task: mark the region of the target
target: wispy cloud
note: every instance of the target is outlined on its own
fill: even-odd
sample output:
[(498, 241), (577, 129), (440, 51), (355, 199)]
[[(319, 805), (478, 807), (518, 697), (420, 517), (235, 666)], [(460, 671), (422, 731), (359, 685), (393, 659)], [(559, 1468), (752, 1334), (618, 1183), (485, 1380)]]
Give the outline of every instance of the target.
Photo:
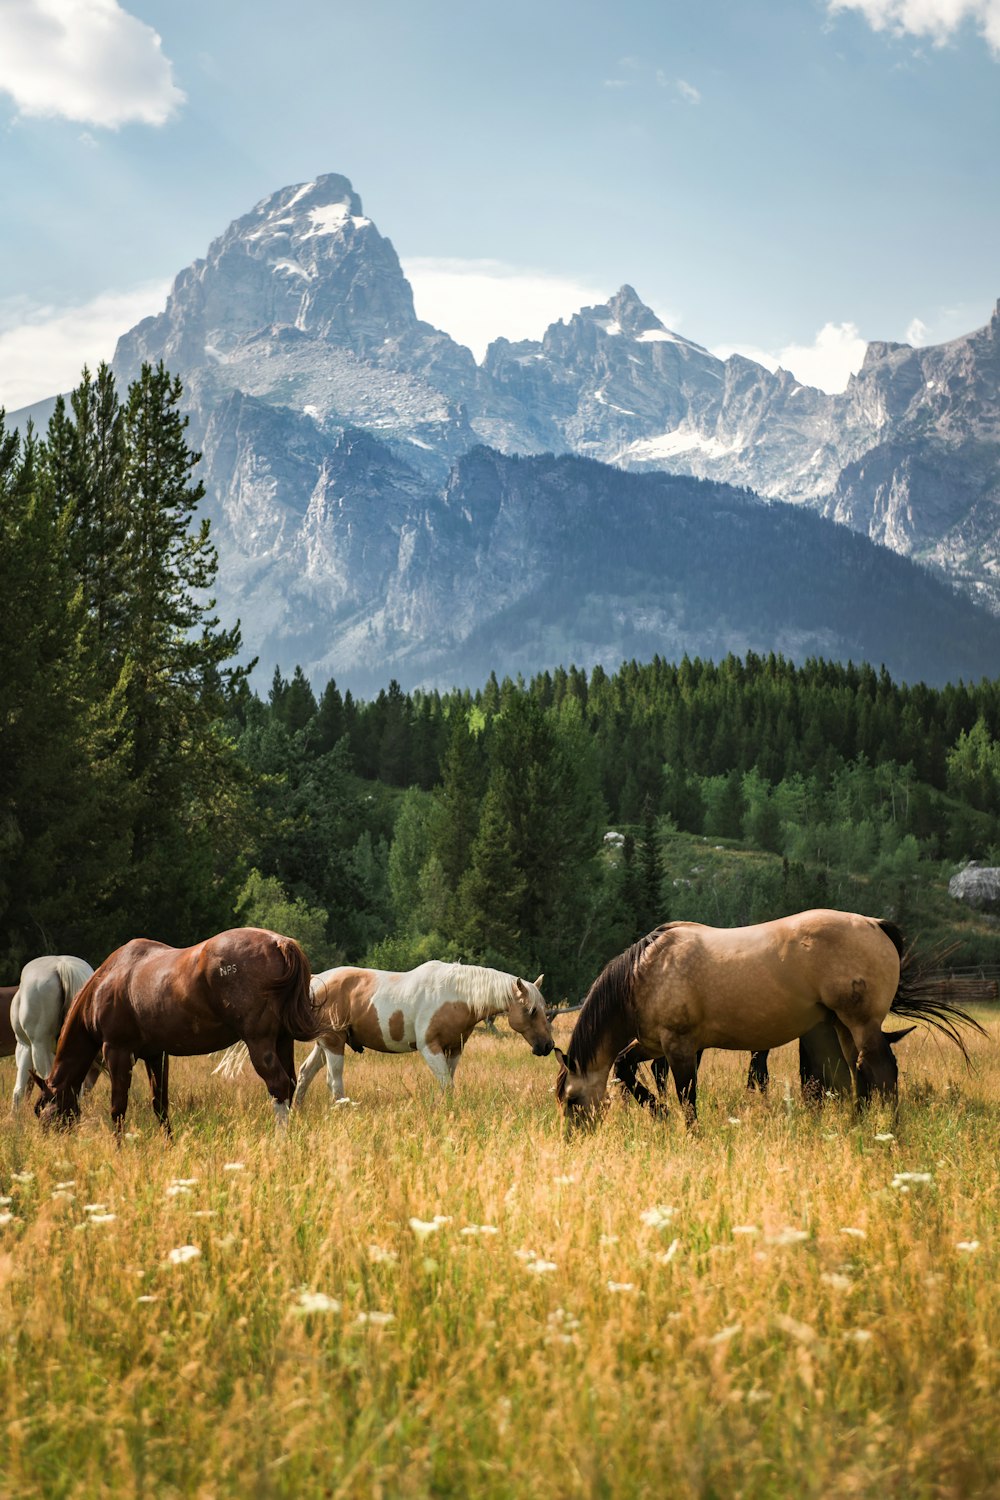
[(937, 46), (944, 46), (965, 23), (973, 23), (995, 54), (1000, 59), (1000, 0), (827, 0), (829, 13), (834, 14), (846, 10), (859, 11), (874, 30), (928, 38)]
[(712, 352), (723, 359), (734, 353), (740, 353), (773, 371), (780, 367), (790, 371), (802, 383), (832, 393), (840, 392), (845, 388), (851, 375), (859, 370), (863, 361), (867, 343), (853, 322), (837, 324), (828, 321), (819, 331), (811, 344), (789, 344), (776, 351), (743, 344), (718, 346)]
[(481, 359), (489, 342), (502, 335), (512, 340), (540, 337), (547, 326), (584, 306), (606, 301), (607, 291), (587, 282), (488, 259), (424, 258), (405, 259), (402, 266), (413, 288), (417, 315), (449, 333)]
[(22, 117), (60, 117), (86, 124), (114, 129), (131, 122), (162, 126), (184, 101), (185, 95), (174, 82), (172, 64), (163, 52), (161, 38), (154, 29), (125, 10), (114, 0), (0, 0), (0, 92), (10, 95)]
[(682, 99), (691, 104), (697, 105), (701, 103), (701, 94), (699, 90), (684, 79), (678, 78), (675, 85), (677, 92)]
[(0, 306), (0, 405), (11, 411), (69, 389), (77, 383), (84, 363), (93, 368), (103, 359), (111, 359), (118, 337), (142, 318), (162, 309), (169, 283), (156, 280), (124, 292), (108, 291), (76, 307), (31, 306), (19, 299)]

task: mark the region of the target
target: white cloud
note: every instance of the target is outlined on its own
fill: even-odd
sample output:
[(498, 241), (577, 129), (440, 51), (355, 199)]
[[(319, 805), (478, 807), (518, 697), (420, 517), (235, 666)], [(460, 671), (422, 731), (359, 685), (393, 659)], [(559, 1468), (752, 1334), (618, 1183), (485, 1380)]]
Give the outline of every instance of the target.
[(696, 105), (701, 103), (701, 95), (699, 90), (684, 79), (678, 78), (676, 81), (676, 88), (678, 93), (686, 102)]
[(928, 327), (919, 317), (914, 317), (907, 326), (904, 338), (905, 342), (915, 347), (924, 346), (928, 341)]
[(413, 288), (417, 315), (472, 349), (479, 360), (490, 341), (502, 335), (512, 340), (540, 337), (549, 324), (570, 316), (582, 306), (606, 302), (607, 292), (582, 281), (518, 267), (494, 260), (471, 260), (447, 258), (414, 258), (403, 261), (403, 268)]
[(164, 305), (169, 283), (160, 281), (147, 283), (127, 292), (105, 292), (83, 305), (67, 308), (28, 306), (15, 300), (0, 308), (0, 403), (8, 412), (74, 387), (85, 362), (93, 369), (103, 359), (111, 359), (118, 337), (144, 317), (156, 312)]
[(831, 15), (844, 10), (859, 11), (875, 31), (889, 30), (898, 35), (908, 34), (929, 38), (936, 46), (943, 46), (965, 22), (972, 22), (986, 40), (994, 53), (1000, 57), (1000, 0), (827, 0)]
[(161, 126), (186, 98), (173, 81), (172, 65), (162, 51), (161, 37), (149, 26), (121, 8), (116, 0), (0, 0), (0, 93), (10, 94), (22, 116), (67, 118), (74, 121), (114, 129), (130, 121)]
[(740, 353), (773, 371), (780, 367), (792, 372), (800, 382), (831, 393), (841, 392), (845, 387), (851, 374), (860, 369), (867, 345), (855, 324), (849, 322), (841, 324), (827, 323), (821, 328), (812, 344), (790, 344), (775, 352), (747, 345), (725, 345), (712, 350), (719, 358), (726, 358), (733, 353)]

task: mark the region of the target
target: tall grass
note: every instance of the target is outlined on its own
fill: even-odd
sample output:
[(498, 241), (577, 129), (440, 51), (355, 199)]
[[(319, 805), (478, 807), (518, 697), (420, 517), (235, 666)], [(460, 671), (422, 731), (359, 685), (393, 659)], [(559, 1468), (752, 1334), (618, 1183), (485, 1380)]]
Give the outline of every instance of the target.
[[(699, 1128), (652, 1120), (629, 1102), (617, 1103), (596, 1132), (564, 1142), (552, 1102), (553, 1061), (534, 1059), (517, 1038), (475, 1035), (447, 1103), (420, 1060), (348, 1055), (346, 1082), (355, 1103), (331, 1108), (319, 1080), (284, 1138), (276, 1134), (264, 1088), (250, 1072), (233, 1084), (210, 1077), (207, 1058), (172, 1064), (174, 1142), (158, 1133), (138, 1069), (127, 1139), (117, 1147), (107, 1125), (107, 1083), (99, 1085), (76, 1132), (43, 1134), (31, 1115), (2, 1131), (0, 1259), (3, 1425), (0, 1488), (2, 1495), (366, 1496), (603, 1497), (972, 1496), (1000, 1491), (997, 1021), (975, 1046), (975, 1072), (935, 1037), (915, 1035), (902, 1045), (903, 1102), (896, 1122), (875, 1112), (859, 1120), (838, 1103), (813, 1112), (800, 1106), (793, 1048), (774, 1054), (768, 1099), (744, 1093), (745, 1057), (710, 1053), (701, 1074)], [(200, 1252), (174, 1265), (169, 1252), (186, 1245)]]

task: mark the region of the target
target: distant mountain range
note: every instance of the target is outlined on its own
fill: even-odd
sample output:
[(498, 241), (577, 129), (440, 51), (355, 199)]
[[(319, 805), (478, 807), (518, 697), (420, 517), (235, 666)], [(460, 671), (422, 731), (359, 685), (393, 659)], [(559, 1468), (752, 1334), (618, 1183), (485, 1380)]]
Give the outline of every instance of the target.
[[(221, 559), (219, 599), (225, 616), (242, 615), (247, 646), (286, 668), (296, 662), (364, 692), (395, 674), (404, 684), (477, 681), (486, 673), (644, 656), (751, 649), (883, 660), (897, 676), (932, 680), (1000, 672), (1000, 622), (956, 595), (950, 579), (991, 609), (1000, 607), (1000, 308), (985, 329), (933, 349), (874, 343), (843, 395), (828, 395), (736, 354), (724, 361), (666, 328), (630, 288), (549, 328), (541, 341), (494, 341), (480, 366), (469, 351), (418, 318), (397, 257), (344, 177), (331, 175), (275, 193), (234, 224), (176, 279), (165, 310), (122, 337), (113, 363), (124, 381), (158, 358), (182, 378)], [(872, 542), (929, 563), (933, 575)]]

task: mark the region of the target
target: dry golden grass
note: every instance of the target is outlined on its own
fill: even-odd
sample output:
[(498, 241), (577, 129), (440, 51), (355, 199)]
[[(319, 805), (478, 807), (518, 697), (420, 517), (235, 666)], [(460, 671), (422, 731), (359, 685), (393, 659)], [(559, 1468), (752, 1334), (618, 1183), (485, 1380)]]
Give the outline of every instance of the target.
[[(137, 1069), (129, 1139), (117, 1148), (107, 1126), (108, 1084), (99, 1085), (75, 1134), (42, 1134), (33, 1117), (5, 1127), (0, 1145), (0, 1215), (0, 1316), (5, 1414), (0, 1485), (2, 1495), (323, 1496), (631, 1497), (662, 1490), (673, 1497), (978, 1496), (1000, 1493), (998, 1178), (1000, 1067), (995, 1019), (970, 1075), (954, 1050), (921, 1033), (902, 1047), (903, 1102), (897, 1121), (799, 1105), (794, 1049), (772, 1055), (772, 1091), (766, 1100), (744, 1093), (745, 1056), (711, 1054), (702, 1069), (697, 1131), (618, 1103), (598, 1131), (565, 1143), (554, 1112), (552, 1059), (536, 1060), (516, 1038), (475, 1036), (448, 1103), (419, 1059), (347, 1056), (346, 1084), (356, 1102), (331, 1109), (320, 1079), (285, 1137), (276, 1136), (264, 1088), (250, 1072), (234, 1084), (210, 1078), (207, 1058), (172, 1064), (174, 1142), (158, 1134)], [(306, 1312), (302, 1292), (322, 1293), (340, 1305)], [(641, 1217), (657, 1204), (673, 1209), (660, 1228)], [(169, 1251), (188, 1244), (201, 1254), (171, 1265)], [(423, 1237), (408, 1222), (448, 1217)], [(2, 1064), (0, 1083), (9, 1098), (13, 1066)], [(932, 1174), (929, 1181), (892, 1182), (905, 1172)], [(494, 1225), (497, 1234), (462, 1234), (470, 1225)]]

